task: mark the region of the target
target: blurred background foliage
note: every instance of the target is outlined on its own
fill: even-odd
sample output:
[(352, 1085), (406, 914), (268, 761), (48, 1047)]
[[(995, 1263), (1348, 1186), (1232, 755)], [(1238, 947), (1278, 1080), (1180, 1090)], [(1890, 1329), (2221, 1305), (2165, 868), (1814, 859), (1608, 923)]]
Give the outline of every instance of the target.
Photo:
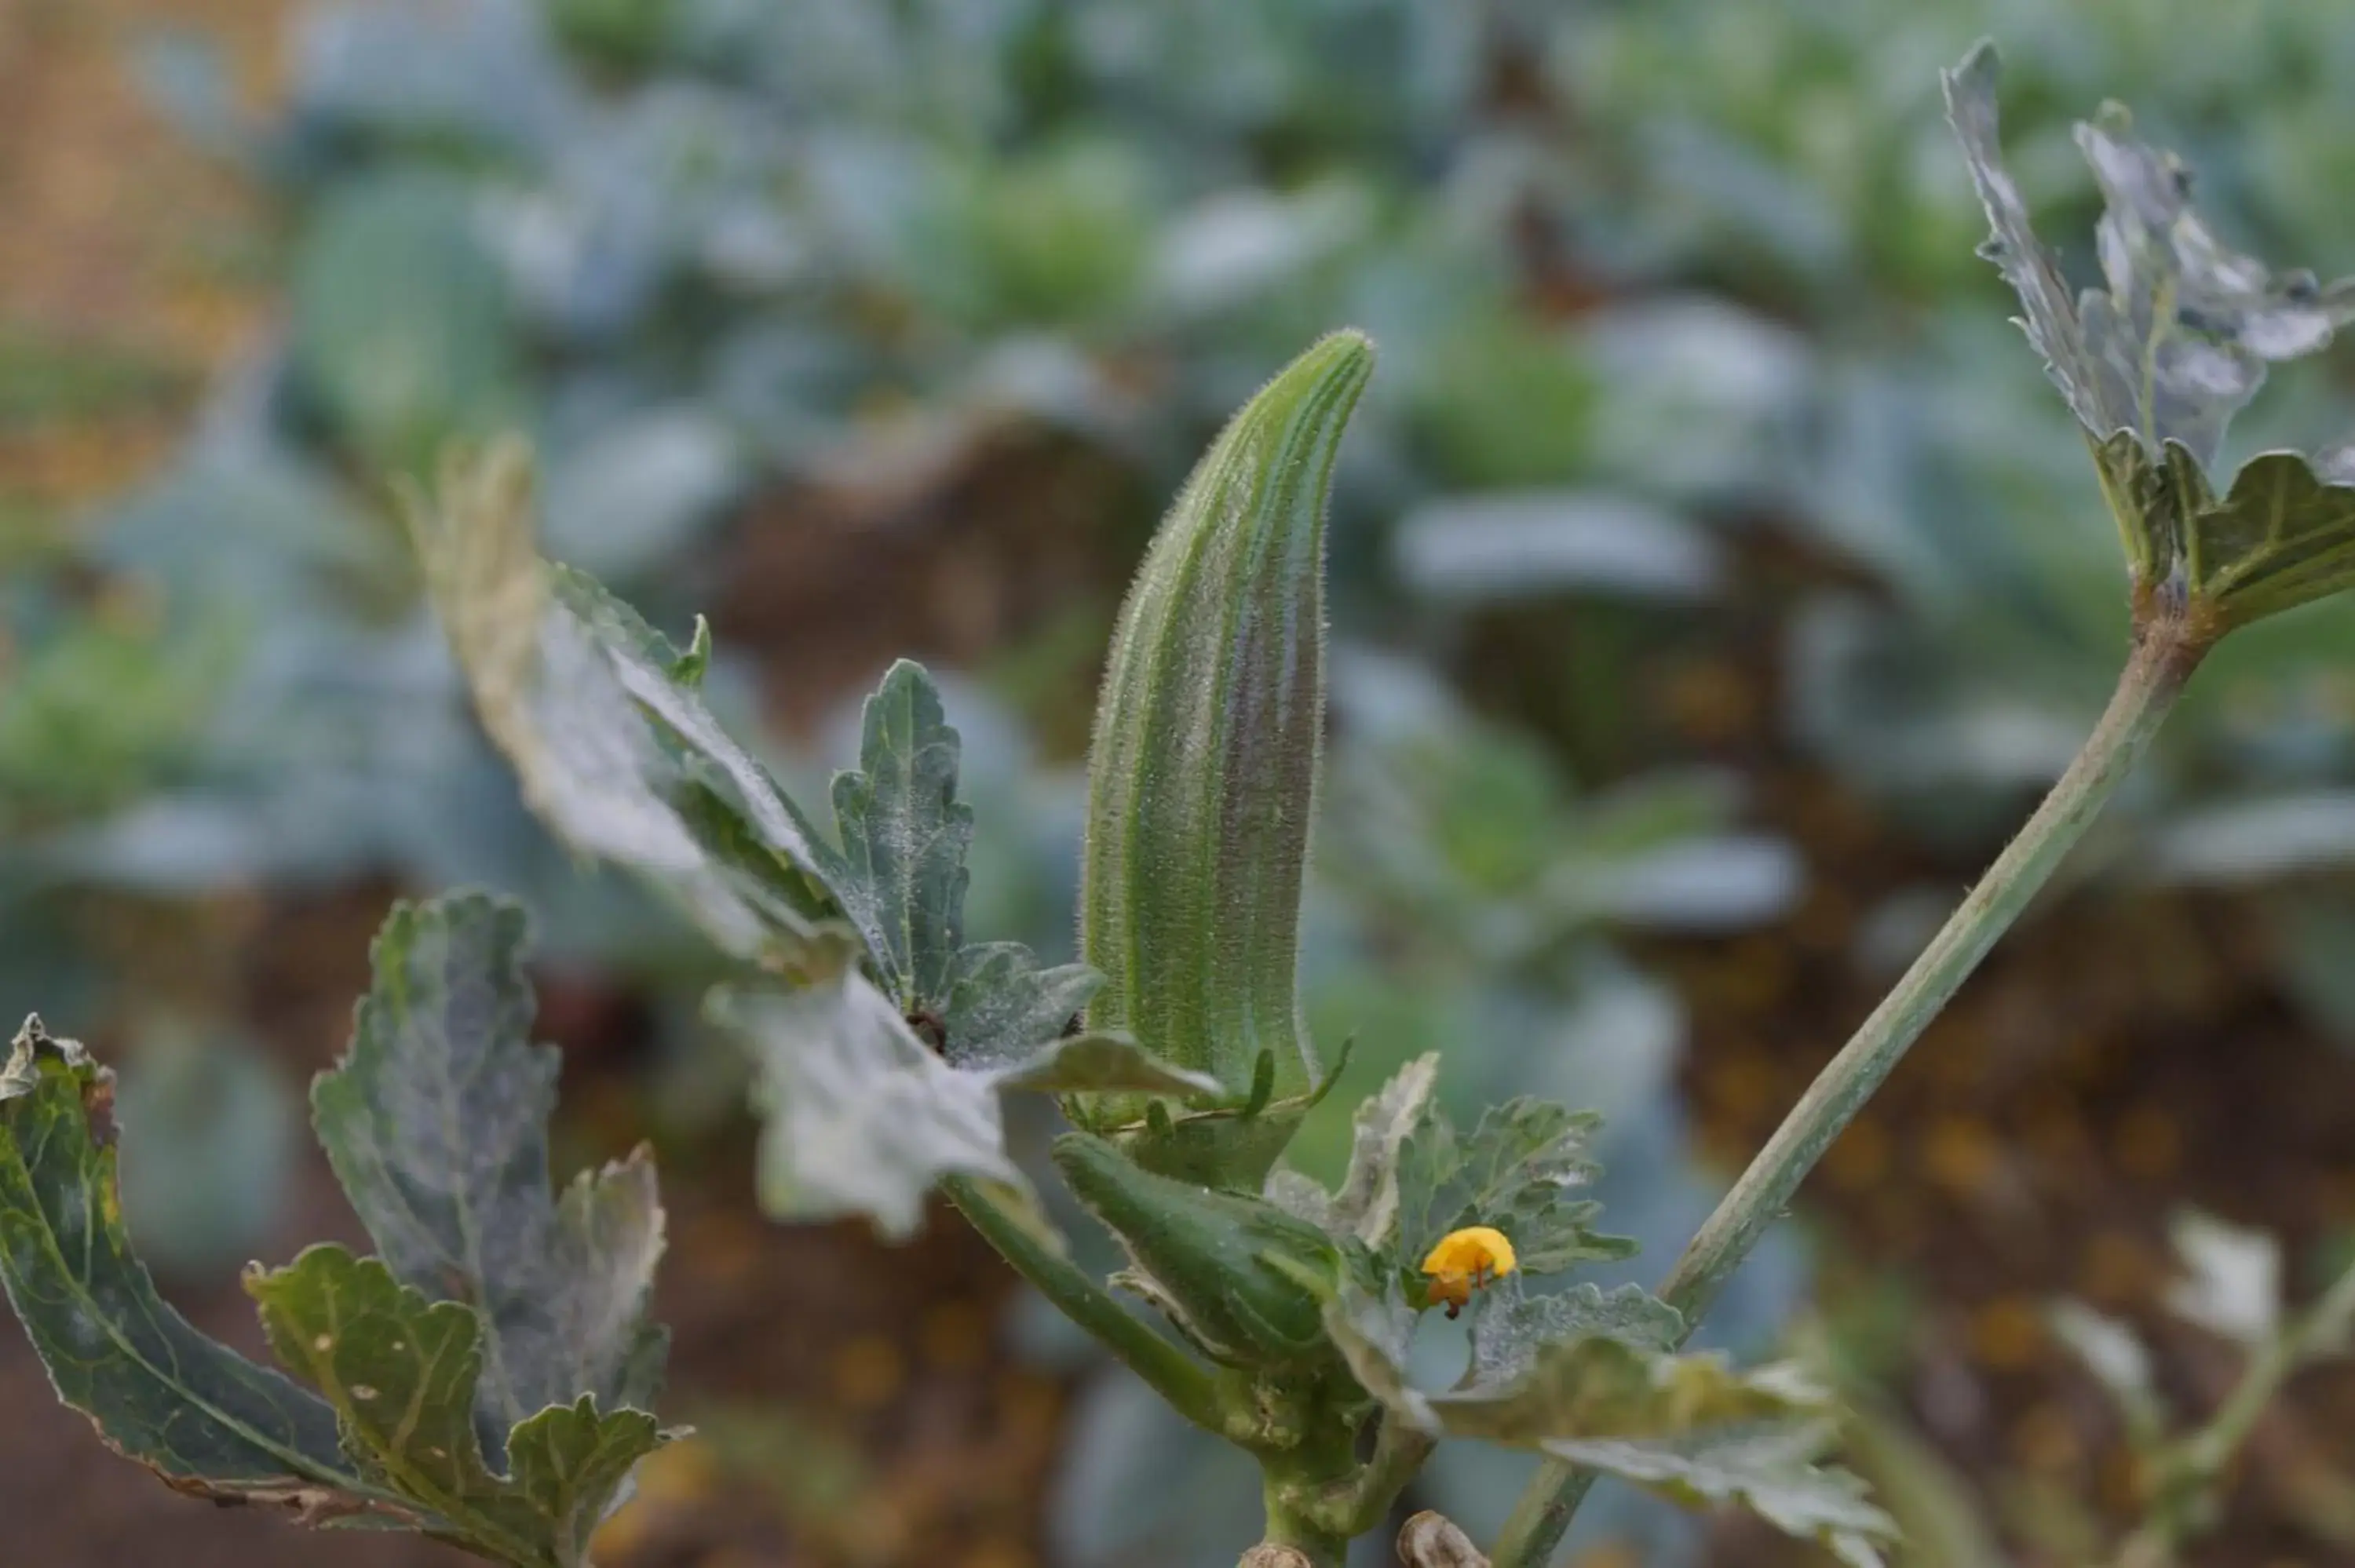
[[(655, 1137), (683, 1198), (670, 1284), (698, 1444), (664, 1461), (601, 1561), (1190, 1565), (1231, 1561), (1258, 1507), (1250, 1478), (1023, 1306), (948, 1224), (918, 1254), (762, 1228), (748, 1212), (740, 1065), (689, 1005), (709, 959), (675, 920), (544, 841), (475, 733), (400, 541), (394, 501), (447, 444), (519, 428), (541, 452), (548, 544), (675, 626), (713, 613), (722, 703), (769, 721), (777, 767), (811, 781), (850, 754), (845, 705), (899, 652), (948, 672), (979, 820), (974, 924), (1067, 952), (1086, 721), (1103, 635), (1161, 504), (1220, 419), (1308, 337), (1347, 321), (1376, 334), (1384, 363), (1345, 451), (1335, 516), (1335, 747), (1307, 947), (1316, 1036), (1356, 1052), (1295, 1158), (1326, 1176), (1346, 1157), (1348, 1105), (1406, 1058), (1439, 1048), (1458, 1108), (1534, 1091), (1610, 1113), (1608, 1213), (1662, 1268), (1719, 1189), (2069, 756), (2106, 695), (2124, 643), (2123, 572), (2080, 443), (1973, 249), (1985, 229), (1938, 111), (1936, 71), (1983, 33), (2003, 45), (2013, 169), (2082, 268), (2095, 201), (2067, 127), (2113, 96), (2190, 158), (2226, 232), (2279, 263), (2355, 267), (2355, 15), (2296, 0), (1991, 0), (1902, 9), (1861, 0), (0, 0), (0, 100), (19, 106), (0, 192), (0, 1002), (121, 1047), (133, 1224), (202, 1299), (317, 1194), (289, 1134), (302, 1075), (334, 1051), (367, 932), (389, 892), (484, 881), (528, 897), (543, 923), (545, 1024), (585, 1068), (569, 1133), (586, 1150)], [(2156, 1298), (2170, 1209), (2190, 1200), (2327, 1252), (2355, 1221), (2355, 617), (2328, 603), (2246, 633), (2219, 656), (2075, 875), (1834, 1154), (1804, 1228), (1761, 1255), (1711, 1325), (1726, 1343), (1771, 1344), (1803, 1310), (1864, 1407), (1857, 1441), (1889, 1489), (1984, 1507), (2017, 1561), (2062, 1561), (2133, 1493), (2114, 1414), (2041, 1326), (2050, 1298), (2127, 1312)], [(2222, 1561), (2325, 1561), (2355, 1541), (2347, 1486), (2326, 1463), (2236, 1510)], [(1735, 1525), (1703, 1532), (1615, 1499), (1583, 1528), (1595, 1562), (1764, 1561), (1775, 1548)], [(2297, 367), (2244, 423), (2244, 447), (2344, 433), (2355, 398), (2344, 355)], [(1510, 1504), (1517, 1464), (1451, 1454), (1415, 1494), (1478, 1530)], [(2355, 1389), (2324, 1387), (2298, 1413), (2318, 1452), (2355, 1455)], [(111, 1510), (114, 1473), (17, 1472)], [(253, 1533), (234, 1561), (296, 1563), (314, 1543)], [(2212, 1347), (2161, 1337), (2190, 1387), (2214, 1379)], [(90, 1550), (89, 1517), (59, 1518), (57, 1553)], [(168, 1499), (109, 1527), (178, 1531)]]

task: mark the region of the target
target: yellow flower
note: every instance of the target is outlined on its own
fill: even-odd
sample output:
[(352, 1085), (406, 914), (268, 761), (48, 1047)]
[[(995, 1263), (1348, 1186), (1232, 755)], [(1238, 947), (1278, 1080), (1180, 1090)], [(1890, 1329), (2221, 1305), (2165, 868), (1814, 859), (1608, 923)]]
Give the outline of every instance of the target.
[(1428, 1305), (1446, 1304), (1448, 1318), (1455, 1319), (1476, 1291), (1514, 1272), (1518, 1266), (1512, 1244), (1501, 1232), (1487, 1226), (1474, 1226), (1455, 1231), (1439, 1240), (1423, 1260), (1421, 1270), (1432, 1278), (1427, 1297)]

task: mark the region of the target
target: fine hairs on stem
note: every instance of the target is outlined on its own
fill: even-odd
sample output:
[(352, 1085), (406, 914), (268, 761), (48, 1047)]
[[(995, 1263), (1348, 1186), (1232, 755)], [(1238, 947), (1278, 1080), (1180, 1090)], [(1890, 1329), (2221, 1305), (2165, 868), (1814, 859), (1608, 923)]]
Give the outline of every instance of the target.
[[(1688, 1335), (1726, 1282), (1786, 1207), (1807, 1173), (2057, 868), (2144, 753), (2214, 638), (2197, 617), (2147, 599), (2132, 651), (2109, 705), (2070, 766), (1987, 873), (1839, 1054), (1827, 1065), (1702, 1226), (1663, 1283), (1659, 1295), (1683, 1314)], [(1492, 1556), (1497, 1568), (1538, 1568), (1556, 1548), (1593, 1478), (1567, 1464), (1549, 1458), (1531, 1479), (1501, 1533)]]

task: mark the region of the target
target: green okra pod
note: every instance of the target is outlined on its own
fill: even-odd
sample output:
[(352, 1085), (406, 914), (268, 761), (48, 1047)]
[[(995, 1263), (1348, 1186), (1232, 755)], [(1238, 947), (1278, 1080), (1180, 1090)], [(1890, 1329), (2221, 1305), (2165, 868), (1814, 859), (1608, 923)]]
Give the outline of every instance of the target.
[(1299, 1012), (1295, 970), (1304, 870), (1316, 801), (1326, 702), (1323, 662), (1325, 514), (1339, 438), (1373, 368), (1372, 343), (1349, 330), (1319, 340), (1236, 414), (1195, 470), (1157, 535), (1118, 620), (1096, 717), (1081, 902), (1082, 958), (1107, 977), (1088, 1011), (1091, 1028), (1127, 1032), (1162, 1059), (1213, 1075), (1220, 1091), (1188, 1103), (1109, 1096), (1072, 1110), (1084, 1126), (1116, 1136), (1145, 1164), (1225, 1185), (1256, 1188), (1317, 1085), (1318, 1063)]

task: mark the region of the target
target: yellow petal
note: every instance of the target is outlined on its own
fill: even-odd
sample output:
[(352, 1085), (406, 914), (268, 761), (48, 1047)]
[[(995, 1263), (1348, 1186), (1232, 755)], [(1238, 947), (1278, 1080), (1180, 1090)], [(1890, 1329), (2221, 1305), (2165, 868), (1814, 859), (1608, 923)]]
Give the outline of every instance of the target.
[(1452, 1232), (1434, 1245), (1422, 1264), (1422, 1272), (1445, 1281), (1462, 1280), (1476, 1284), (1505, 1277), (1517, 1269), (1517, 1259), (1510, 1241), (1501, 1232), (1487, 1226), (1473, 1226)]

